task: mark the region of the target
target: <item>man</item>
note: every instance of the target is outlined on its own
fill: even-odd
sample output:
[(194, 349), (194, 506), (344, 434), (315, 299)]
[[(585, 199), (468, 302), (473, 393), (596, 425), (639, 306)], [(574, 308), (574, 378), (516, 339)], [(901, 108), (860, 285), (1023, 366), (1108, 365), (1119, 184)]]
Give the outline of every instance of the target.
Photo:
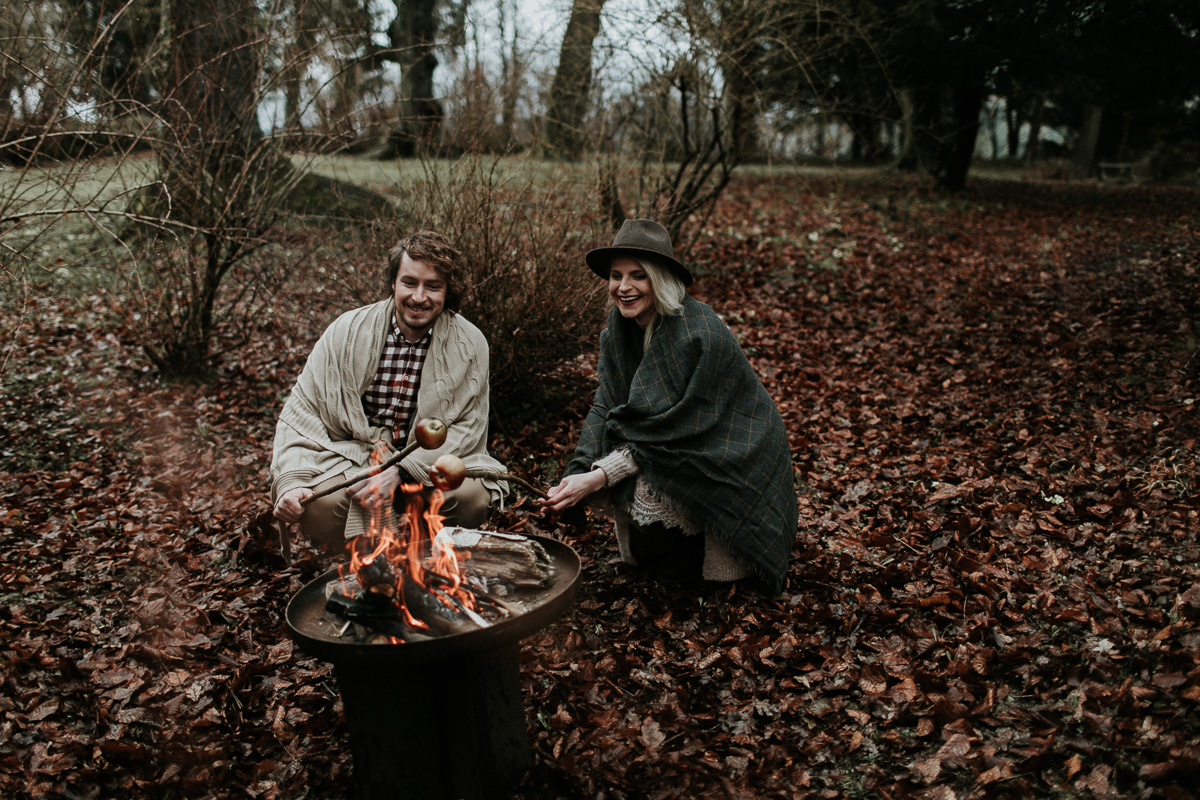
[[(443, 235), (424, 230), (401, 240), (389, 253), (387, 279), (391, 295), (385, 300), (345, 313), (329, 326), (313, 350), (278, 420), (271, 471), (274, 516), (285, 523), (299, 522), (303, 532), (316, 543), (335, 549), (367, 530), (373, 511), (390, 520), (392, 495), (401, 483), (430, 483), (428, 472), (435, 458), (447, 452), (459, 456), (468, 467), (505, 471), (486, 451), (489, 382), (488, 345), (480, 330), (456, 312), (469, 278), (461, 255)], [(303, 506), (301, 501), (370, 467), (372, 454), (380, 461), (413, 440), (414, 422), (429, 417), (441, 419), (448, 427), (446, 442), (436, 450), (416, 449), (401, 464)], [(477, 528), (508, 487), (495, 481), (468, 478), (459, 489), (447, 492), (442, 512), (448, 523)]]

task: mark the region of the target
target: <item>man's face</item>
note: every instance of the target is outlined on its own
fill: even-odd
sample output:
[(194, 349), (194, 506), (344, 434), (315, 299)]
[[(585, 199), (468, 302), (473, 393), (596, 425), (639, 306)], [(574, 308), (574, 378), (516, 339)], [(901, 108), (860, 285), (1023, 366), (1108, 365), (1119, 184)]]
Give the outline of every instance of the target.
[(411, 342), (421, 338), (441, 313), (444, 307), (447, 289), (446, 282), (436, 270), (422, 262), (413, 260), (405, 252), (393, 288), (398, 320), (402, 332)]

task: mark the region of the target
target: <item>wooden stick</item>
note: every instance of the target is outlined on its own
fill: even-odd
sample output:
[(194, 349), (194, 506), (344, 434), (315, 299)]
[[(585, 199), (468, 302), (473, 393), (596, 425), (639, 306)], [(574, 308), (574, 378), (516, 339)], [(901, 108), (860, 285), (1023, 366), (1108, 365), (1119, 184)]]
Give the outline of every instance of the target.
[(372, 477), (397, 464), (419, 447), (418, 442), (414, 442), (392, 456), (386, 461), (312, 495), (300, 502), (301, 506), (305, 506), (317, 499), (328, 495), (352, 485), (364, 479)]
[(290, 540), (288, 525), (282, 520), (276, 520), (280, 546), (281, 554), (287, 566), (291, 566), (292, 562)]
[(466, 476), (472, 478), (483, 478), (501, 481), (511, 481), (523, 486), (538, 496), (543, 498), (547, 497), (546, 493), (520, 477), (508, 472), (500, 472), (483, 468), (477, 467), (466, 469)]

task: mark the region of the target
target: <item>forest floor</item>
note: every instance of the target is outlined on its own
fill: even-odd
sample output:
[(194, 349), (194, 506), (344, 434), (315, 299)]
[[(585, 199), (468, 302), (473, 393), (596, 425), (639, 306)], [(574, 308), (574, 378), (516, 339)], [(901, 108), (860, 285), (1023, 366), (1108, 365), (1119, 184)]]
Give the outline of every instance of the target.
[[(784, 415), (792, 445), (800, 523), (785, 592), (768, 598), (740, 585), (697, 585), (623, 566), (603, 515), (568, 524), (523, 498), (492, 519), (494, 528), (553, 536), (574, 546), (584, 563), (575, 604), (559, 621), (521, 644), (521, 675), (534, 762), (514, 798), (1192, 798), (1200, 770), (1200, 475), (1196, 466), (1200, 391), (1200, 194), (1190, 189), (977, 180), (962, 194), (942, 197), (901, 175), (847, 177), (743, 177), (732, 183), (689, 256), (699, 276), (693, 293), (722, 313)], [(274, 420), (317, 334), (339, 308), (297, 272), (250, 345), (225, 357), (213, 381), (199, 385), (158, 382), (115, 312), (124, 299), (115, 291), (35, 293), (4, 308), (0, 411), (0, 796), (8, 798), (348, 798), (352, 766), (332, 667), (295, 647), (282, 618), (288, 600), (327, 565), (307, 547), (289, 564), (251, 522), (265, 508)], [(547, 484), (568, 458), (595, 384), (587, 357), (548, 379), (541, 401), (493, 423), (491, 451), (519, 474)]]

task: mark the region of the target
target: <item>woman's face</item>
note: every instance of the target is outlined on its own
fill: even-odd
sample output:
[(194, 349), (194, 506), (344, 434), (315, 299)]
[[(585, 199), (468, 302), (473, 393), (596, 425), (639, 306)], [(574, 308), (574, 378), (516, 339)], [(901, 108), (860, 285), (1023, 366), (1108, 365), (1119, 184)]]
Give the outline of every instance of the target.
[(611, 297), (623, 316), (636, 322), (643, 329), (653, 320), (655, 313), (654, 294), (648, 274), (636, 261), (627, 257), (617, 257), (610, 263), (609, 288)]

